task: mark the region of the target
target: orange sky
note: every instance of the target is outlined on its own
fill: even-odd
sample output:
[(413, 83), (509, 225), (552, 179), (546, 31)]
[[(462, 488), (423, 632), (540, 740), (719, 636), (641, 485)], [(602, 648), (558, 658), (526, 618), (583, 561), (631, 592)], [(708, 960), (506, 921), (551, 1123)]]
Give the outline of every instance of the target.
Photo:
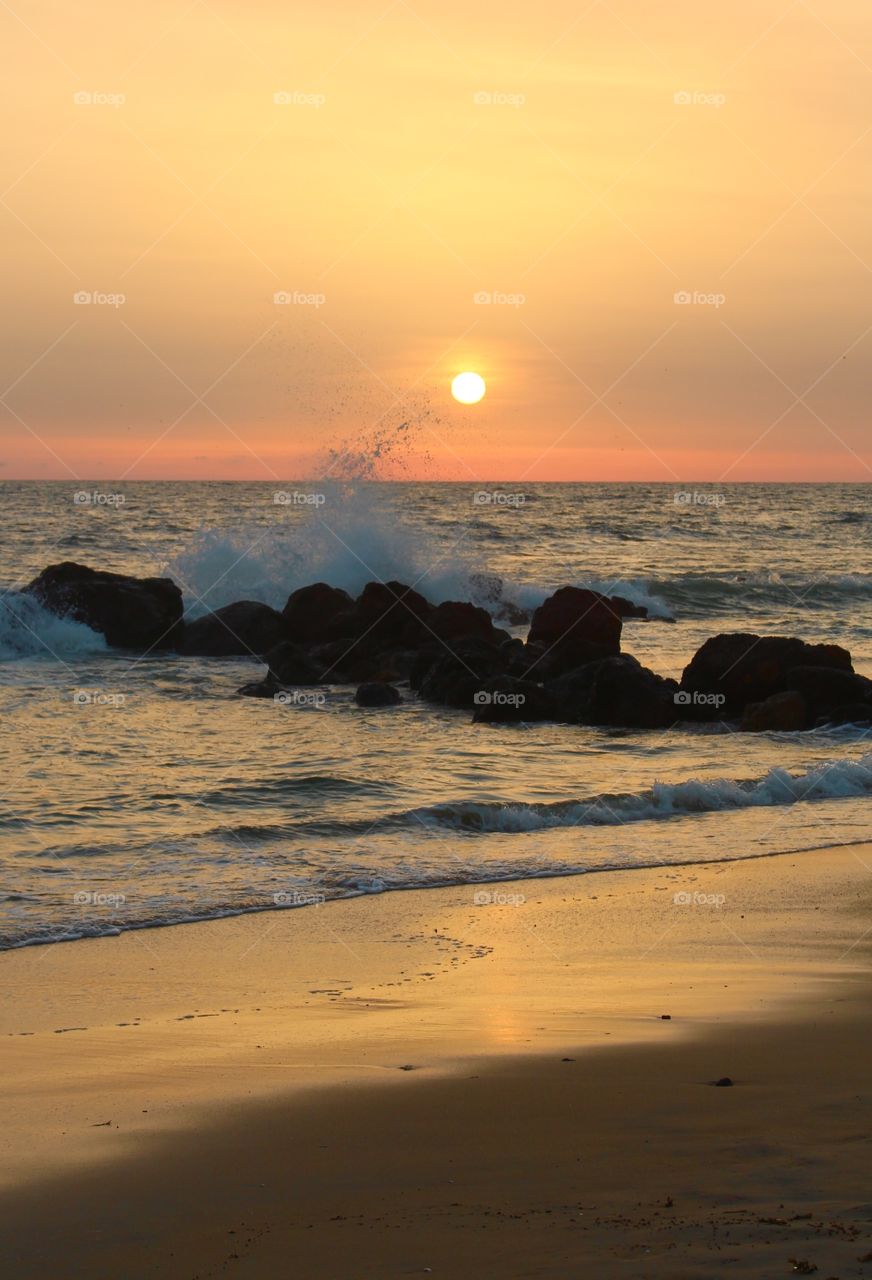
[[(460, 4), (453, 0), (329, 0), (316, 6), (154, 0), (147, 5), (17, 3), (0, 11), (6, 61), (1, 222), (6, 287), (0, 364), (0, 478), (293, 478), (316, 473), (337, 441), (399, 441), (382, 474), (467, 479), (872, 479), (868, 423), (872, 252), (872, 24), (867, 0), (738, 0), (716, 7), (689, 0)], [(450, 379), (462, 368), (481, 371), (490, 389), (481, 405), (463, 408), (449, 398)]]

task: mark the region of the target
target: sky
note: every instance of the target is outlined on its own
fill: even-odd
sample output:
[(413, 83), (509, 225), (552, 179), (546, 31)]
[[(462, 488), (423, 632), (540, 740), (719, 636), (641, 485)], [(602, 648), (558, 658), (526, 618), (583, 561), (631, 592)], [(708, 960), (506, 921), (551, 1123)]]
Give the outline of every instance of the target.
[[(870, 480), (869, 375), (872, 358), (872, 21), (867, 0), (734, 0), (718, 7), (689, 0), (548, 1), (323, 0), (316, 6), (212, 0), (151, 0), (148, 5), (11, 0), (0, 8), (0, 36), (6, 55), (0, 222), (5, 292), (0, 349), (0, 479), (313, 478), (345, 449), (379, 457), (378, 475), (461, 480)], [(463, 369), (480, 372), (489, 389), (477, 406), (452, 401), (450, 380)]]

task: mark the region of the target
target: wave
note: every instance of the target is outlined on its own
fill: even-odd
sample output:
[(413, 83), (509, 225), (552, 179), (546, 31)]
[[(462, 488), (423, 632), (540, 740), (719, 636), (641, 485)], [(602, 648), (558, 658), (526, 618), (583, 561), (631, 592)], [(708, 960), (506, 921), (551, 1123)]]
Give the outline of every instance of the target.
[(104, 637), (82, 623), (57, 616), (44, 608), (25, 592), (10, 591), (0, 595), (0, 662), (29, 657), (41, 657), (62, 660), (84, 654), (98, 653), (108, 649)]
[(558, 828), (612, 825), (749, 808), (791, 805), (801, 802), (872, 795), (872, 752), (857, 760), (831, 760), (797, 775), (776, 767), (759, 779), (742, 780), (724, 779), (701, 780), (693, 779), (674, 784), (658, 783), (644, 792), (601, 794), (586, 800), (565, 801), (551, 804), (462, 802), (438, 805), (410, 812), (410, 818), (433, 830), (448, 828), (458, 831), (489, 833), (520, 833)]

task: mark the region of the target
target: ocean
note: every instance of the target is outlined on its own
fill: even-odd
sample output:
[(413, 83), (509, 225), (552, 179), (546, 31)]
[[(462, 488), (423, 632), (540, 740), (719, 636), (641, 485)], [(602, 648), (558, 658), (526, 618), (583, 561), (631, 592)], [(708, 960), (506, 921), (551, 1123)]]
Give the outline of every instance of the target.
[(645, 732), (546, 724), (476, 725), (467, 713), (426, 705), (409, 694), (398, 708), (360, 710), (350, 687), (328, 686), (297, 705), (236, 696), (263, 668), (257, 661), (114, 652), (88, 627), (47, 614), (20, 591), (44, 566), (66, 560), (142, 576), (166, 573), (181, 585), (191, 617), (241, 598), (282, 606), (292, 589), (320, 580), (356, 593), (371, 579), (399, 579), (434, 601), (471, 598), (499, 613), (491, 579), (502, 579), (502, 600), (528, 612), (564, 583), (593, 587), (647, 606), (649, 621), (625, 621), (622, 647), (659, 673), (677, 677), (705, 638), (726, 630), (788, 635), (846, 646), (861, 674), (872, 676), (872, 509), (869, 485), (755, 485), (362, 483), (1, 483), (4, 538), (0, 566), (0, 769), (0, 948), (63, 941), (245, 912), (317, 908), (327, 899), (438, 885), (470, 885), (470, 905), (499, 891), (493, 882), (643, 866), (720, 861), (869, 839), (872, 753), (868, 729), (852, 726), (793, 733), (742, 734), (718, 724)]

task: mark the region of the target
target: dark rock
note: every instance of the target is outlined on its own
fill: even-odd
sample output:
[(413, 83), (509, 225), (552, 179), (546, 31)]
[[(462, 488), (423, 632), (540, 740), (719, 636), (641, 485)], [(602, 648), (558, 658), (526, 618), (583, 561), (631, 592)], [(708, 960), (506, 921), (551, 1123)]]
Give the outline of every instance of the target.
[(439, 605), (434, 609), (430, 619), (430, 629), (435, 636), (449, 644), (464, 638), (473, 638), (494, 643), (509, 638), (506, 633), (498, 632), (489, 613), (485, 609), (468, 603), (449, 601)]
[(503, 676), (486, 682), (473, 696), (474, 708), (473, 721), (477, 723), (503, 723), (532, 722), (557, 719), (555, 708), (551, 699), (541, 686), (531, 681)]
[(497, 575), (481, 572), (470, 574), (470, 586), (475, 599), (487, 606), (489, 612), (496, 618), (510, 626), (521, 626), (529, 623), (531, 615), (529, 610), (503, 597), (504, 585), (502, 578)]
[(731, 1078), (726, 1076), (720, 1078), (717, 1080), (712, 1082), (715, 1087), (733, 1087), (733, 1082)]
[(790, 687), (803, 695), (812, 719), (825, 715), (840, 705), (870, 703), (868, 714), (872, 713), (872, 681), (851, 672), (822, 666), (803, 666), (792, 667), (788, 676)]
[[(352, 635), (353, 600), (346, 592), (323, 583), (318, 583), (295, 590), (289, 597), (282, 612), (286, 626), (286, 634), (290, 640), (299, 643), (316, 643), (330, 640), (346, 634)], [(348, 619), (347, 630), (343, 630), (342, 617)]]
[(426, 626), (434, 609), (423, 596), (407, 585), (395, 581), (385, 582), (371, 582), (367, 584), (357, 602), (355, 609), (357, 624), (355, 633), (361, 637), (361, 643), (370, 649), (390, 646), (414, 646), (426, 632)]
[(252, 601), (239, 601), (231, 604), (185, 624), (184, 633), (178, 646), (179, 652), (186, 655), (221, 656), (253, 655), (261, 656), (278, 644), (286, 633), (282, 615), (267, 605)]
[(807, 702), (801, 693), (794, 691), (788, 691), (783, 693), (775, 694), (760, 703), (750, 703), (745, 708), (740, 728), (744, 732), (781, 731), (791, 731), (802, 730), (807, 726), (809, 717)]
[(614, 727), (651, 729), (668, 727), (678, 719), (675, 697), (678, 687), (675, 681), (663, 678), (643, 666), (632, 655), (622, 654), (586, 664), (546, 682), (545, 688), (553, 703), (559, 710), (559, 718), (570, 723)]
[(484, 688), (487, 682), (505, 673), (505, 660), (496, 646), (467, 636), (459, 640), (448, 649), (444, 649), (434, 659), (428, 654), (426, 669), (412, 672), (421, 696), (425, 700), (461, 709), (474, 709), (474, 694)]
[(622, 618), (608, 599), (599, 593), (580, 588), (567, 586), (559, 589), (534, 611), (527, 643), (535, 653), (537, 646), (542, 646), (542, 657), (538, 664), (543, 676), (556, 675), (585, 663), (620, 653)]
[(73, 562), (66, 562), (45, 568), (27, 589), (42, 605), (53, 613), (81, 622), (103, 634), (109, 646), (145, 650), (176, 647), (182, 632), (182, 594), (178, 586), (168, 578), (139, 578), (91, 569)]
[(268, 673), (267, 676), (256, 682), (252, 682), (240, 687), (237, 691), (238, 695), (259, 698), (267, 698), (274, 699), (276, 694), (280, 692), (281, 686), (277, 680)]
[(817, 718), (815, 722), (815, 727), (847, 725), (857, 725), (861, 726), (872, 723), (872, 706), (868, 703), (855, 703), (835, 706), (824, 715)]
[[(807, 665), (852, 673), (851, 657), (847, 650), (834, 645), (810, 645), (797, 638), (761, 637), (753, 634), (727, 633), (713, 637), (705, 642), (685, 669), (680, 688), (691, 696), (684, 712), (691, 717), (698, 708), (698, 718), (709, 718), (713, 715), (737, 715), (751, 702), (762, 702), (775, 693), (785, 692), (792, 687), (789, 677), (793, 668)], [(699, 698), (722, 699), (721, 705), (694, 700)]]
[(646, 606), (637, 604), (621, 596), (617, 595), (608, 597), (611, 608), (623, 619), (648, 619), (648, 610)]
[(303, 685), (312, 685), (320, 683), (324, 677), (323, 667), (314, 661), (310, 655), (299, 645), (286, 641), (279, 644), (265, 656), (269, 667), (268, 678), (272, 678), (282, 685), (296, 686)]
[(355, 700), (361, 707), (383, 707), (396, 705), (403, 701), (400, 692), (390, 684), (379, 682), (371, 682), (360, 685), (355, 694)]

